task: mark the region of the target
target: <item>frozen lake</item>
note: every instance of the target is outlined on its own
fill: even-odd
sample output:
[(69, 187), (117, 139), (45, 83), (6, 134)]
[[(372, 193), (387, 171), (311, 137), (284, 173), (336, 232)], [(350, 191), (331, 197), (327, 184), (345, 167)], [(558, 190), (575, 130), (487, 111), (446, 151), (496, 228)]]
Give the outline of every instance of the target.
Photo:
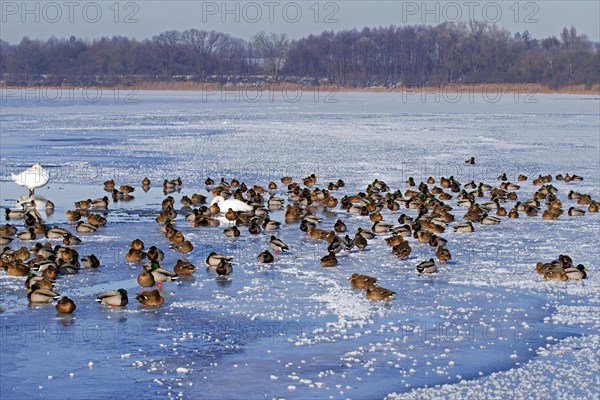
[[(64, 213), (78, 200), (105, 196), (101, 183), (109, 179), (137, 187), (132, 202), (110, 203), (107, 226), (88, 236), (77, 249), (81, 255), (94, 253), (101, 259), (101, 269), (59, 278), (55, 289), (78, 303), (72, 316), (58, 316), (53, 306), (29, 307), (22, 278), (0, 273), (1, 340), (0, 383), (1, 398), (81, 398), (86, 393), (103, 391), (106, 398), (258, 398), (337, 399), (470, 397), (597, 398), (600, 394), (600, 278), (598, 260), (600, 213), (551, 221), (524, 217), (492, 226), (477, 225), (474, 234), (444, 233), (454, 260), (433, 276), (419, 276), (414, 266), (434, 255), (434, 248), (414, 243), (410, 259), (398, 261), (380, 235), (365, 250), (340, 255), (337, 268), (321, 268), (318, 260), (326, 254), (324, 242), (311, 240), (293, 224), (283, 224), (278, 234), (292, 249), (267, 266), (257, 263), (256, 255), (267, 248), (270, 234), (249, 235), (246, 227), (238, 239), (225, 238), (221, 228), (195, 228), (178, 216), (178, 227), (196, 247), (187, 258), (199, 268), (191, 278), (164, 285), (165, 305), (157, 309), (141, 308), (135, 300), (140, 265), (124, 262), (130, 241), (139, 238), (166, 251), (165, 266), (171, 270), (177, 258), (154, 221), (164, 197), (160, 181), (182, 177), (182, 192), (173, 194), (179, 208), (182, 195), (207, 194), (204, 179), (236, 178), (250, 185), (278, 182), (277, 196), (288, 197), (278, 179), (288, 174), (296, 180), (315, 172), (319, 188), (342, 177), (347, 184), (334, 197), (361, 192), (376, 178), (403, 192), (409, 176), (417, 181), (451, 175), (464, 184), (471, 180), (498, 186), (497, 176), (505, 172), (513, 183), (519, 173), (530, 176), (518, 192), (520, 201), (529, 199), (537, 189), (530, 181), (540, 174), (576, 174), (586, 177), (582, 183), (553, 182), (566, 209), (576, 203), (566, 198), (570, 189), (600, 199), (600, 99), (594, 96), (554, 95), (445, 96), (360, 93), (304, 93), (293, 103), (280, 92), (251, 103), (249, 97), (192, 92), (103, 92), (96, 102), (78, 92), (35, 95), (2, 91), (0, 205), (11, 208), (27, 190), (11, 182), (10, 175), (38, 161), (50, 170), (51, 182), (35, 194), (54, 201), (57, 208), (46, 224), (68, 227)], [(579, 282), (543, 282), (534, 270), (536, 262), (554, 260), (561, 253), (588, 267), (589, 279)], [(381, 285), (398, 293), (390, 304), (370, 303), (361, 292), (351, 288), (347, 279), (354, 272), (378, 277)], [(331, 230), (336, 219), (343, 219), (351, 232), (372, 226), (369, 218), (348, 214), (340, 209), (318, 211), (323, 229)], [(222, 281), (205, 270), (205, 257), (212, 251), (234, 256), (234, 273)], [(97, 294), (122, 287), (129, 292), (130, 305), (122, 309), (107, 309), (93, 301)], [(385, 220), (396, 224), (400, 213), (416, 216), (416, 210), (401, 209), (399, 213), (382, 212)], [(154, 183), (147, 193), (139, 188), (145, 175)], [(465, 212), (450, 201), (459, 222)], [(271, 213), (271, 219), (283, 221), (282, 211)], [(473, 155), (477, 163), (472, 167), (463, 162)]]

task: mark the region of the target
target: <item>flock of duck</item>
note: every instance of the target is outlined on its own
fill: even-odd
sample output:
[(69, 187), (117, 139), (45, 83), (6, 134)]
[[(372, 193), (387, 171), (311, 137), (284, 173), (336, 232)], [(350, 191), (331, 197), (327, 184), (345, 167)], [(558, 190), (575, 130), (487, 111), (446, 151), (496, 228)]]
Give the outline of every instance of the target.
[[(295, 223), (311, 239), (323, 242), (328, 254), (320, 259), (321, 267), (337, 267), (339, 252), (350, 252), (353, 248), (363, 251), (376, 236), (383, 235), (391, 253), (401, 259), (409, 258), (414, 245), (432, 246), (432, 257), (415, 265), (418, 274), (432, 274), (453, 257), (442, 235), (450, 226), (455, 232), (474, 233), (476, 224), (493, 225), (522, 216), (534, 217), (541, 213), (542, 220), (555, 220), (565, 214), (562, 201), (558, 199), (552, 176), (540, 176), (531, 182), (537, 189), (532, 198), (520, 200), (517, 193), (527, 177), (519, 174), (517, 183), (510, 183), (505, 173), (498, 177), (499, 185), (495, 187), (484, 183), (469, 182), (463, 185), (453, 177), (436, 179), (430, 177), (424, 182), (417, 183), (412, 177), (406, 181), (406, 191), (392, 190), (385, 182), (375, 179), (362, 192), (337, 198), (333, 193), (346, 185), (342, 179), (317, 187), (317, 176), (313, 174), (297, 182), (291, 177), (283, 177), (280, 184), (271, 181), (266, 188), (258, 185), (250, 187), (236, 179), (215, 181), (209, 178), (204, 182), (214, 198), (208, 204), (206, 195), (196, 194), (181, 197), (179, 212), (173, 194), (181, 189), (182, 179), (164, 180), (162, 184), (165, 197), (155, 219), (171, 250), (182, 254), (171, 272), (164, 264), (164, 252), (154, 245), (147, 248), (141, 239), (132, 240), (125, 262), (143, 264), (137, 280), (142, 290), (135, 298), (144, 306), (155, 307), (165, 304), (161, 291), (163, 283), (174, 281), (180, 276), (195, 274), (196, 268), (186, 257), (195, 247), (176, 226), (176, 220), (182, 217), (194, 227), (218, 227), (225, 223), (224, 235), (233, 239), (242, 235), (240, 228), (246, 227), (249, 235), (267, 234), (270, 238), (268, 248), (256, 255), (258, 263), (275, 263), (280, 253), (290, 251), (290, 247), (276, 235), (282, 223), (269, 218), (270, 211), (283, 210), (286, 199), (284, 222), (290, 224)], [(79, 273), (82, 268), (97, 269), (102, 264), (94, 254), (81, 257), (75, 248), (83, 240), (76, 235), (93, 234), (107, 224), (108, 209), (111, 199), (105, 196), (101, 198), (76, 201), (73, 209), (66, 212), (71, 229), (46, 225), (39, 210), (43, 207), (48, 215), (53, 214), (54, 204), (49, 200), (43, 205), (37, 203), (33, 197), (19, 203), (19, 208), (5, 210), (7, 221), (22, 220), (23, 230), (10, 223), (0, 227), (0, 268), (9, 275), (26, 277), (24, 284), (30, 303), (51, 303), (57, 300), (56, 309), (59, 313), (71, 313), (77, 308), (72, 299), (54, 292), (54, 284), (61, 276)], [(581, 280), (587, 278), (587, 269), (581, 264), (574, 266), (571, 257), (561, 254), (555, 261), (536, 264), (535, 270), (547, 281)], [(351, 235), (343, 220), (337, 219), (330, 230), (319, 228), (323, 220), (316, 215), (317, 207), (332, 210), (339, 207), (347, 213), (362, 216), (372, 224), (370, 228), (359, 228)], [(388, 301), (394, 297), (395, 292), (379, 286), (378, 278), (354, 273), (349, 279), (351, 286), (365, 292), (366, 299)], [(14, 182), (29, 188), (30, 193), (48, 183), (48, 173), (37, 163), (20, 175), (13, 175)], [(565, 213), (569, 216), (578, 217), (588, 212), (598, 212), (599, 202), (588, 195), (570, 190), (566, 198), (579, 206), (570, 206)], [(222, 278), (233, 273), (233, 257), (213, 252), (206, 258), (207, 270)], [(110, 193), (113, 202), (133, 200), (135, 188), (127, 185), (116, 186), (114, 180), (104, 182), (104, 190)], [(128, 293), (124, 288), (98, 295), (96, 301), (106, 306), (121, 307), (128, 304)], [(553, 178), (566, 183), (583, 181), (581, 176), (565, 174)], [(461, 223), (455, 223), (457, 211), (448, 204), (451, 199), (459, 209), (466, 209)], [(9, 248), (15, 237), (22, 242), (35, 242), (31, 247)], [(43, 177), (27, 181), (25, 174), (34, 170)], [(147, 177), (141, 182), (143, 191), (149, 190), (151, 182)], [(287, 198), (275, 196), (281, 185), (286, 189)], [(401, 213), (401, 209), (413, 210), (418, 214), (414, 217)], [(384, 220), (384, 214), (391, 216), (399, 223)], [(51, 245), (52, 240), (60, 240), (62, 244)], [(472, 158), (466, 161), (470, 165), (476, 161)]]

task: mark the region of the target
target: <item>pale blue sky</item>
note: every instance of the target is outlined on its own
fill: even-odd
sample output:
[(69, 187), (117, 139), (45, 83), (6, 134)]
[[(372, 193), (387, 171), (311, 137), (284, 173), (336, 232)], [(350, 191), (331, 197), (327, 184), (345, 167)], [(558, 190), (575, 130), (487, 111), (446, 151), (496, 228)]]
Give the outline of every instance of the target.
[(564, 26), (576, 25), (578, 32), (587, 34), (592, 41), (600, 41), (600, 1), (480, 1), (476, 0), (440, 1), (294, 1), (267, 0), (263, 1), (88, 1), (73, 0), (40, 1), (2, 0), (0, 6), (0, 37), (12, 43), (19, 42), (23, 36), (45, 39), (53, 34), (58, 37), (68, 37), (72, 35), (85, 38), (95, 38), (103, 36), (124, 35), (140, 39), (147, 38), (166, 30), (183, 30), (191, 28), (222, 31), (246, 39), (261, 30), (288, 33), (291, 39), (328, 30), (337, 30), (370, 26), (435, 24), (446, 21), (467, 21), (472, 18), (494, 22), (512, 32), (528, 30), (536, 39), (558, 34)]

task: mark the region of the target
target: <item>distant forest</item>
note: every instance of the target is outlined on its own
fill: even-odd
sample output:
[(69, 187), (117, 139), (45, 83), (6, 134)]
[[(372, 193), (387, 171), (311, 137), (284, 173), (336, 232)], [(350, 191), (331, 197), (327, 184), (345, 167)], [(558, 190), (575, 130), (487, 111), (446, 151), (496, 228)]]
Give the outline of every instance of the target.
[(106, 85), (161, 81), (184, 81), (230, 83), (269, 82), (295, 82), (307, 85), (334, 84), (346, 87), (397, 87), (401, 85), (430, 86), (452, 83), (536, 83), (558, 88), (570, 85), (584, 85), (587, 89), (599, 83), (600, 57), (598, 45), (576, 31), (575, 27), (566, 28), (557, 36), (535, 40), (527, 31), (514, 34), (484, 22), (473, 21), (457, 24), (446, 23), (436, 26), (395, 26), (324, 32), (290, 41), (285, 34), (259, 32), (247, 41), (224, 33), (191, 29), (184, 31), (165, 31), (149, 39), (138, 40), (120, 36), (106, 37), (89, 41), (76, 38), (62, 39), (52, 37), (45, 41), (24, 38), (17, 45), (0, 40), (0, 73), (5, 84), (49, 84)]

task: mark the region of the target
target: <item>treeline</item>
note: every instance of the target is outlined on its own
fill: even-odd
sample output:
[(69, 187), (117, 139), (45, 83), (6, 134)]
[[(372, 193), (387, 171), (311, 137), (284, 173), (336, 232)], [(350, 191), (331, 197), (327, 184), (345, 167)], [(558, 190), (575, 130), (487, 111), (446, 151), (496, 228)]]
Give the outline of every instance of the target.
[(18, 45), (0, 41), (0, 73), (5, 84), (132, 84), (144, 81), (187, 81), (231, 83), (249, 82), (253, 79), (275, 82), (301, 81), (305, 84), (314, 85), (326, 83), (349, 87), (396, 87), (400, 85), (434, 85), (452, 83), (536, 83), (558, 88), (569, 85), (584, 85), (588, 88), (599, 83), (600, 57), (598, 47), (584, 35), (579, 35), (574, 27), (563, 29), (558, 38), (554, 36), (536, 40), (527, 32), (512, 34), (508, 31), (483, 22), (447, 23), (436, 26), (394, 26), (325, 32), (290, 41), (285, 34), (259, 32), (247, 41), (224, 33), (191, 29), (182, 32), (169, 30), (144, 41), (118, 36), (88, 41), (72, 37), (68, 39), (51, 38), (45, 41), (23, 38)]

